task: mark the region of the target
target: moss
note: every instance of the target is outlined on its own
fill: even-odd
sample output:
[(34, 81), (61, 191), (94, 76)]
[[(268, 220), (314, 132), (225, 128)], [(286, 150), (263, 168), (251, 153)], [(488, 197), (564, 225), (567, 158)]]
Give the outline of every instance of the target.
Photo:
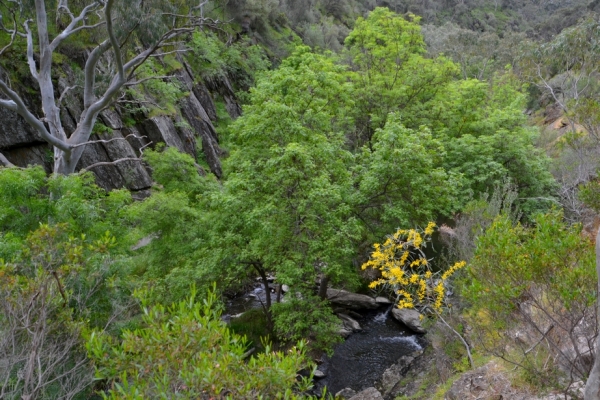
[(264, 349), (263, 343), (265, 343), (265, 337), (267, 341), (271, 341), (270, 333), (267, 327), (267, 323), (265, 313), (260, 309), (251, 309), (251, 310), (244, 312), (240, 317), (232, 319), (229, 325), (231, 330), (236, 333), (247, 338), (250, 346), (255, 347), (260, 350)]
[(53, 64), (64, 64), (68, 59), (66, 56), (56, 51), (52, 53), (52, 60)]

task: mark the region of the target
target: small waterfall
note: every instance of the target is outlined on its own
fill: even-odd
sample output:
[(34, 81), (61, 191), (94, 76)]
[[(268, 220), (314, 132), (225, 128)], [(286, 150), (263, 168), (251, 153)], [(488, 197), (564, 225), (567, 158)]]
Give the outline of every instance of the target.
[(385, 311), (379, 313), (373, 317), (373, 321), (377, 323), (385, 323), (391, 310), (393, 306), (389, 306)]

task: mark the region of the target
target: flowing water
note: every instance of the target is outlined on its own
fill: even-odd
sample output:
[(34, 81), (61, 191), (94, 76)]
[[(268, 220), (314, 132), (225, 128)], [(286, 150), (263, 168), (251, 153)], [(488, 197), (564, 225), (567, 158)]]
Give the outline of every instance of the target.
[[(391, 317), (391, 307), (386, 310), (365, 313), (359, 321), (363, 330), (352, 334), (346, 340), (335, 347), (333, 356), (329, 358), (324, 358), (323, 363), (317, 368), (325, 373), (326, 377), (315, 382), (314, 394), (320, 394), (323, 388), (327, 386), (327, 392), (333, 394), (344, 388), (348, 387), (358, 391), (374, 385), (375, 381), (380, 379), (384, 371), (397, 361), (401, 356), (410, 354), (424, 347), (426, 342), (421, 335), (417, 335), (408, 330), (401, 324)], [(261, 307), (261, 303), (266, 303), (266, 294), (261, 284), (256, 284), (254, 288), (244, 295), (230, 301), (227, 305), (227, 313), (224, 319), (228, 320), (230, 316), (254, 308)]]
[(315, 393), (321, 393), (323, 387), (327, 386), (327, 392), (333, 394), (342, 389), (348, 387), (358, 391), (373, 386), (376, 381), (380, 379), (384, 371), (397, 361), (401, 356), (409, 354), (424, 347), (426, 342), (421, 335), (417, 335), (409, 331), (391, 317), (389, 309), (378, 313), (369, 313), (359, 321), (364, 331), (352, 334), (348, 339), (336, 346), (332, 357), (325, 359), (318, 369), (326, 373), (326, 377), (316, 382), (315, 387)]

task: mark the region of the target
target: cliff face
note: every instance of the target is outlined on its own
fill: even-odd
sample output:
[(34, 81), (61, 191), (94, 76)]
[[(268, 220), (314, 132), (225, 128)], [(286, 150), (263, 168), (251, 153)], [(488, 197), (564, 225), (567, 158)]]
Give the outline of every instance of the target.
[[(98, 185), (108, 190), (123, 187), (133, 191), (142, 191), (150, 188), (152, 182), (150, 173), (141, 161), (135, 160), (125, 160), (139, 157), (144, 148), (152, 148), (161, 142), (197, 158), (199, 144), (211, 172), (220, 179), (222, 173), (220, 159), (222, 152), (219, 146), (217, 134), (213, 124), (218, 119), (214, 100), (218, 95), (225, 102), (227, 111), (233, 119), (238, 117), (241, 111), (231, 83), (226, 77), (211, 81), (208, 85), (196, 82), (188, 65), (184, 64), (175, 76), (189, 95), (179, 101), (177, 114), (173, 116), (162, 115), (149, 118), (145, 117), (138, 118), (133, 125), (124, 123), (122, 116), (115, 110), (104, 110), (97, 120), (107, 128), (89, 138), (93, 143), (88, 144), (76, 169), (90, 168), (96, 176)], [(52, 149), (21, 116), (4, 108), (0, 108), (0, 151), (16, 166), (42, 165), (49, 174), (52, 167)], [(72, 133), (81, 114), (81, 104), (67, 104), (61, 118), (68, 135)], [(71, 84), (68, 71), (65, 78), (61, 78), (58, 85), (60, 92)], [(29, 95), (28, 99), (33, 106), (37, 101), (34, 95)]]

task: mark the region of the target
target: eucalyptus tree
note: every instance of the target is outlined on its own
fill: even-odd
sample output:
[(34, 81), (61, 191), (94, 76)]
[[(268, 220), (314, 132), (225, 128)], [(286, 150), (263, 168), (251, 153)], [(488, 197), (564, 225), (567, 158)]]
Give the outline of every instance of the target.
[(220, 249), (224, 261), (237, 275), (252, 268), (265, 278), (267, 272), (275, 272), (279, 282), (289, 285), (293, 291), (302, 292), (307, 296), (314, 288), (315, 279), (321, 275), (324, 289), (328, 280), (342, 280), (352, 274), (352, 238), (359, 229), (348, 203), (353, 188), (350, 169), (354, 156), (344, 148), (346, 130), (349, 123), (348, 113), (352, 106), (352, 86), (345, 77), (345, 69), (331, 57), (312, 53), (308, 47), (301, 46), (276, 70), (268, 72), (259, 78), (242, 117), (235, 121), (230, 130), (234, 142), (230, 155), (225, 164), (226, 179), (224, 189), (213, 202), (216, 208), (211, 227), (216, 230), (214, 247)]
[[(35, 0), (0, 0), (0, 43), (4, 44), (0, 49), (0, 57), (20, 56), (18, 48), (26, 48), (26, 60), (31, 78), (37, 87), (31, 88), (39, 97), (42, 112), (39, 116), (29, 105), (25, 98), (14, 90), (14, 83), (6, 75), (0, 79), (0, 106), (18, 113), (46, 141), (54, 147), (54, 173), (59, 174), (73, 173), (90, 137), (99, 113), (111, 105), (116, 96), (124, 87), (140, 83), (135, 72), (143, 63), (158, 52), (178, 52), (180, 47), (179, 38), (203, 25), (216, 23), (204, 15), (203, 8), (209, 1), (189, 0), (173, 1), (151, 0), (95, 0), (59, 1)], [(53, 59), (65, 44), (83, 41), (87, 56), (83, 70), (83, 83), (77, 87), (68, 87), (59, 94), (54, 81), (57, 75), (53, 71)], [(77, 121), (74, 131), (69, 135), (61, 120), (62, 99), (70, 92), (78, 91), (82, 105), (80, 115), (74, 116)], [(0, 155), (0, 161), (6, 165), (11, 165), (5, 157)]]

